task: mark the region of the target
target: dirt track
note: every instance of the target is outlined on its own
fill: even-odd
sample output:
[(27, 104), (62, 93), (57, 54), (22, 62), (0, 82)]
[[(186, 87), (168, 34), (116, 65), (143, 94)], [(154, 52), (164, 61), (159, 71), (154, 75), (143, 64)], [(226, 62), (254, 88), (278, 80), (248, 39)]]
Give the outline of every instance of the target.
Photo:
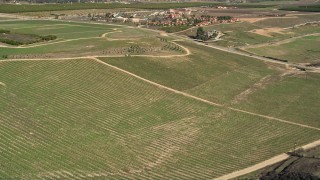
[[(262, 162), (253, 166), (249, 167), (239, 171), (236, 171), (232, 173), (216, 178), (214, 179), (219, 180), (224, 180), (231, 179), (247, 174), (258, 170), (268, 166), (284, 160), (290, 157), (288, 154), (284, 153)], [(311, 149), (317, 146), (320, 146), (320, 140), (318, 140), (308, 144), (301, 147), (302, 148), (305, 150)]]

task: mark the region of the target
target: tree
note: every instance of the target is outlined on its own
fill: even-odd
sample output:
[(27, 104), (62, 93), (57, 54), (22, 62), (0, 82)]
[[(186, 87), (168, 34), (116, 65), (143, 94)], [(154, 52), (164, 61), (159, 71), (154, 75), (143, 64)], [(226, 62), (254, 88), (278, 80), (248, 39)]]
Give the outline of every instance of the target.
[(107, 18), (108, 18), (112, 17), (112, 13), (108, 12), (105, 14), (106, 19)]
[(196, 35), (197, 39), (198, 39), (204, 35), (205, 35), (205, 31), (204, 30), (202, 27), (198, 27)]
[(197, 39), (199, 39), (204, 41), (208, 40), (208, 38), (207, 34), (202, 27), (200, 27), (197, 29), (196, 38)]

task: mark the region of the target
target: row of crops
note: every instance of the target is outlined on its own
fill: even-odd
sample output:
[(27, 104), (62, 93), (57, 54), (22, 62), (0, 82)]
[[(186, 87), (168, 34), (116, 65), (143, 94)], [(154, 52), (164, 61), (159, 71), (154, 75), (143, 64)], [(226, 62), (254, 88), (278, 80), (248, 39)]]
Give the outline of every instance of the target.
[(264, 119), (208, 105), (152, 85), (89, 59), (85, 60), (8, 62), (0, 62), (0, 120), (0, 151), (0, 179), (17, 178), (29, 179), (40, 178), (60, 178), (67, 179), (100, 177), (129, 178), (165, 178), (206, 179), (216, 177), (251, 165), (283, 152), (289, 151), (295, 141), (300, 145), (318, 139), (320, 135), (317, 131), (301, 127)]

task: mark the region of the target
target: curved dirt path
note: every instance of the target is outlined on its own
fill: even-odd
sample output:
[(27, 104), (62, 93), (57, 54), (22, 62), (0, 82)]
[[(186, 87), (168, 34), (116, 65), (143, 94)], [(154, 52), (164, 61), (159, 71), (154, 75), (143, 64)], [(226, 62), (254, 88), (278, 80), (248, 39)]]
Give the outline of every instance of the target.
[(236, 171), (232, 173), (224, 175), (220, 177), (216, 178), (213, 179), (218, 180), (226, 180), (231, 179), (247, 174), (258, 170), (268, 166), (284, 160), (289, 158), (290, 156), (285, 153), (284, 153), (282, 154), (281, 154), (272, 158), (262, 162), (250, 167), (246, 168), (242, 170)]
[(112, 38), (107, 38), (106, 35), (114, 33), (118, 33), (119, 31), (119, 33), (124, 31), (119, 30), (116, 30), (114, 31), (105, 33), (101, 35), (101, 37), (109, 39), (110, 39)]

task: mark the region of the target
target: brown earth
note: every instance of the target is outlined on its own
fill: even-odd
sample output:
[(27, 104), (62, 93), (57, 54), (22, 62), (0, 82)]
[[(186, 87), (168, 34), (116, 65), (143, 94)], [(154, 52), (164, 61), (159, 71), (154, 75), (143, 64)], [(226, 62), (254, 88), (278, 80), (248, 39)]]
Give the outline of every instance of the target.
[(249, 31), (250, 32), (265, 36), (269, 37), (273, 37), (272, 34), (272, 33), (287, 34), (288, 34), (288, 32), (284, 32), (286, 31), (282, 28), (278, 28), (274, 27), (272, 28), (256, 29)]

